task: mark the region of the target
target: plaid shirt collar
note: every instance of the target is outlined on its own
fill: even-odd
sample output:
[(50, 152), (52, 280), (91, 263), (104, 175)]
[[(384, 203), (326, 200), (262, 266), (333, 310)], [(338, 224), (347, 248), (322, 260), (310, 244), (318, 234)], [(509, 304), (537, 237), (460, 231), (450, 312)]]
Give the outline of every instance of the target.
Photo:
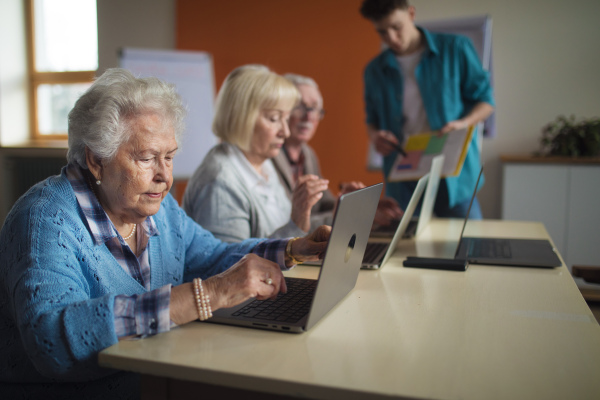
[[(114, 238), (119, 238), (117, 231), (96, 197), (84, 175), (83, 170), (79, 167), (69, 164), (66, 169), (66, 176), (73, 188), (78, 202), (86, 218), (94, 241), (96, 245), (101, 245)], [(153, 219), (150, 215), (140, 225), (148, 237), (158, 235), (159, 232)]]

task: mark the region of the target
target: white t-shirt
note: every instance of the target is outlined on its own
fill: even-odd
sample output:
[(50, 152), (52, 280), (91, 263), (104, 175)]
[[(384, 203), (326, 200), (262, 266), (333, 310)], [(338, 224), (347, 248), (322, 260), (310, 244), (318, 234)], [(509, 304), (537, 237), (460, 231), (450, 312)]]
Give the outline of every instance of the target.
[(416, 80), (415, 71), (416, 67), (421, 59), (424, 49), (420, 49), (414, 53), (408, 55), (396, 57), (404, 78), (403, 107), (403, 112), (404, 122), (403, 129), (405, 140), (408, 136), (430, 130), (425, 109), (418, 84)]
[(273, 232), (278, 228), (286, 224), (290, 220), (291, 212), (291, 203), (279, 181), (277, 173), (270, 159), (265, 161), (262, 166), (264, 176), (260, 175), (253, 167), (240, 149), (235, 146), (231, 146), (232, 150), (232, 162), (240, 174), (243, 178), (244, 183), (254, 198), (256, 206), (263, 218), (264, 225), (266, 232)]

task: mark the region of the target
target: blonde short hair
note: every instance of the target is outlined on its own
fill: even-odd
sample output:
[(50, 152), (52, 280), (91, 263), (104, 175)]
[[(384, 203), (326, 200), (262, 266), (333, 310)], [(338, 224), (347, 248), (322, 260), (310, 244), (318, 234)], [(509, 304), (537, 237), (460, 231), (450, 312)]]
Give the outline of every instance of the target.
[(237, 146), (244, 151), (248, 151), (258, 116), (261, 110), (275, 107), (282, 104), (283, 108), (288, 105), (290, 110), (299, 103), (301, 96), (294, 84), (262, 65), (246, 65), (234, 69), (226, 78), (217, 96), (215, 107), (216, 109), (212, 127), (214, 134), (223, 141)]

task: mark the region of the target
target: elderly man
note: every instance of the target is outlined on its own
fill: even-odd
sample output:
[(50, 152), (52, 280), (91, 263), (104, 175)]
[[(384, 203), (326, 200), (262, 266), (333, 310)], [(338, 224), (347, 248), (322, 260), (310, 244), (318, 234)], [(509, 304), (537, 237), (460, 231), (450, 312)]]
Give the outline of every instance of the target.
[[(301, 95), (301, 103), (292, 110), (289, 121), (290, 136), (286, 141), (281, 152), (272, 159), (281, 181), (290, 197), (300, 177), (308, 174), (322, 176), (318, 159), (315, 152), (308, 144), (314, 135), (320, 122), (324, 118), (323, 99), (316, 82), (311, 78), (294, 74), (286, 74), (285, 77), (296, 85)], [(337, 198), (329, 189), (323, 192), (323, 196), (313, 207), (311, 213), (311, 230), (323, 224), (331, 225)], [(393, 198), (382, 198), (379, 204), (375, 219), (375, 224), (386, 226), (393, 220), (401, 217), (402, 211)], [(341, 194), (366, 186), (360, 182), (353, 181), (340, 184), (340, 194)]]

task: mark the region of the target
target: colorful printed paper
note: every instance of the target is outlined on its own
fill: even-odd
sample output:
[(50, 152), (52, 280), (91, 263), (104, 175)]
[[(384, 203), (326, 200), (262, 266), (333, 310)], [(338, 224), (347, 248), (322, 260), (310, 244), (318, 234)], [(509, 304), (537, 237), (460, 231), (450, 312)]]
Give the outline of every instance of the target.
[(469, 127), (461, 130), (452, 131), (441, 136), (436, 133), (428, 132), (410, 136), (404, 145), (404, 149), (406, 156), (399, 154), (388, 176), (388, 181), (402, 181), (417, 180), (430, 171), (432, 159), (439, 154), (444, 154), (445, 158), (442, 170), (442, 177), (457, 176), (461, 171), (472, 137), (473, 131), (473, 127)]

